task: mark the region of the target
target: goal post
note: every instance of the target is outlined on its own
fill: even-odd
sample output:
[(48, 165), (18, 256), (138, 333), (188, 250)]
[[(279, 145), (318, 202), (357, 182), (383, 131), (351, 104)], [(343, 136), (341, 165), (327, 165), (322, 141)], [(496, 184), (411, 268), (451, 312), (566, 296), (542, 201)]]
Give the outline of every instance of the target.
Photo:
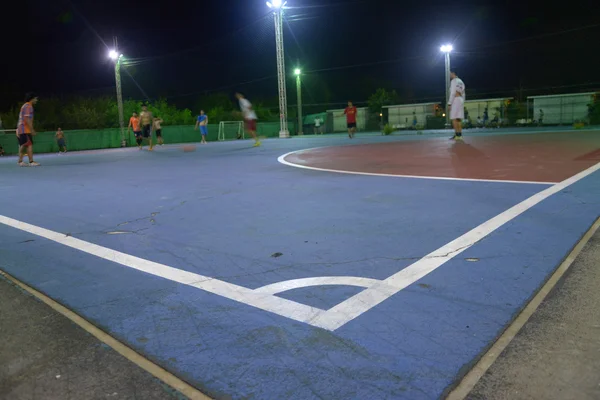
[(221, 121), (219, 124), (218, 139), (220, 141), (240, 139), (239, 138), (245, 139), (244, 125), (243, 121)]

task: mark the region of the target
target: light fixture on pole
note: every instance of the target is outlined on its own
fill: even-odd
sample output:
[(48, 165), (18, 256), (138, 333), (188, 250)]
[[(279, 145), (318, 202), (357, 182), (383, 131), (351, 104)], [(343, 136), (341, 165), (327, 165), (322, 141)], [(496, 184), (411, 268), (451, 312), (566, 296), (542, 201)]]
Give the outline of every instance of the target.
[(120, 71), (121, 63), (123, 59), (123, 54), (120, 54), (117, 49), (117, 41), (115, 37), (115, 49), (109, 51), (108, 57), (115, 62), (115, 80), (116, 84), (117, 100), (119, 119), (119, 123), (121, 134), (121, 146), (126, 147), (127, 145), (125, 137), (124, 120), (123, 102), (122, 95), (121, 82)]
[(445, 111), (446, 121), (446, 127), (450, 127), (450, 115), (448, 102), (449, 98), (450, 82), (450, 53), (452, 52), (453, 48), (452, 44), (442, 45), (440, 49), (444, 54), (445, 58), (445, 78), (446, 94), (444, 102), (446, 104), (445, 107), (446, 113)]
[(301, 69), (297, 68), (293, 71), (296, 76), (297, 103), (298, 105), (298, 135), (303, 135), (303, 118), (302, 111), (301, 78)]
[(285, 63), (284, 54), (283, 29), (283, 10), (287, 2), (280, 0), (272, 0), (266, 3), (268, 7), (274, 10), (274, 16), (276, 40), (277, 66), (278, 77), (279, 99), (280, 123), (280, 138), (289, 138), (290, 136), (287, 125), (287, 104)]

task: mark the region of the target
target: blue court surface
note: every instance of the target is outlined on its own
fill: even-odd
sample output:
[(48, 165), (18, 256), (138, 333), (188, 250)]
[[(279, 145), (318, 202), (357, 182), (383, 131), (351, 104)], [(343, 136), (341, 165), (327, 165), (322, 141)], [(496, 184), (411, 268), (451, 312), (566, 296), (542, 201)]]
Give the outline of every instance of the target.
[(294, 167), (280, 162), (283, 154), (310, 148), (418, 140), (447, 141), (447, 137), (427, 136), (386, 137), (360, 134), (353, 142), (343, 135), (265, 140), (260, 148), (252, 148), (249, 141), (212, 143), (184, 153), (178, 145), (157, 147), (155, 152), (126, 149), (36, 156), (41, 168), (18, 168), (15, 158), (0, 158), (0, 268), (60, 302), (213, 398), (256, 399), (432, 399), (443, 397), (516, 316), (600, 214), (600, 175), (597, 164), (557, 184), (527, 183), (457, 179), (412, 178), (335, 173)]

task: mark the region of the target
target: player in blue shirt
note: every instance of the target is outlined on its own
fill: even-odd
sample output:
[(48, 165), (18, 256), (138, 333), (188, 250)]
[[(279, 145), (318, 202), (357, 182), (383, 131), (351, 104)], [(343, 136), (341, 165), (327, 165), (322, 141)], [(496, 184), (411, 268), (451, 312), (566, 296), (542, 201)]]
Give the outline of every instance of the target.
[(205, 144), (207, 143), (206, 138), (207, 133), (208, 135), (208, 130), (207, 126), (208, 122), (208, 118), (205, 114), (203, 110), (201, 110), (199, 116), (198, 116), (195, 128), (196, 129), (200, 128), (201, 136), (202, 134), (202, 139), (201, 143)]

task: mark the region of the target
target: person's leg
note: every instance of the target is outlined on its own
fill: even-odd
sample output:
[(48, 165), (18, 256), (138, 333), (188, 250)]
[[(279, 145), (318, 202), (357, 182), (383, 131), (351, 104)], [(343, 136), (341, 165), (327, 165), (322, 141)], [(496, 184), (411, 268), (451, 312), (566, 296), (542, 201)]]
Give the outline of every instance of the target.
[(25, 145), (21, 145), (19, 148), (19, 156), (18, 163), (22, 163), (23, 162), (23, 158), (25, 155), (27, 150)]

